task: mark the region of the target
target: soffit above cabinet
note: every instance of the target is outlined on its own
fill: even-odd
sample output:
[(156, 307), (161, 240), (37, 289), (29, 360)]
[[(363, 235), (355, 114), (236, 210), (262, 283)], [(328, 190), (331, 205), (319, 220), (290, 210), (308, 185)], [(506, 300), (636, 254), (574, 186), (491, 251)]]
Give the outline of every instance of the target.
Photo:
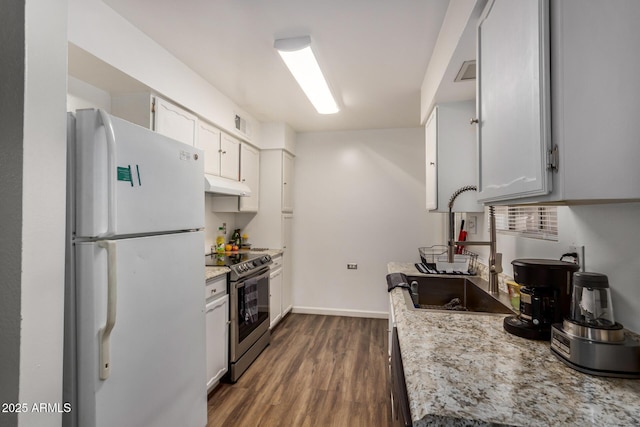
[(110, 65), (72, 43), (68, 43), (68, 74), (96, 87), (113, 94), (143, 92), (151, 92), (150, 88), (137, 80)]

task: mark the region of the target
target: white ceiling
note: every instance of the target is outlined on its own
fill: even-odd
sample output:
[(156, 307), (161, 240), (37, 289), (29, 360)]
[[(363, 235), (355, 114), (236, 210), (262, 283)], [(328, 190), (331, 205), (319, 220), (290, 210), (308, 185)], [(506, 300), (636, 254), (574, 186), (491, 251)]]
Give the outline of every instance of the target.
[[(221, 91), (258, 120), (264, 122), (286, 122), (298, 131), (334, 130), (411, 127), (420, 125), (420, 90), (427, 66), (450, 0), (321, 0), (103, 0), (107, 4)], [(313, 48), (341, 109), (339, 113), (332, 115), (319, 115), (308, 101), (273, 48), (275, 38), (311, 35)]]

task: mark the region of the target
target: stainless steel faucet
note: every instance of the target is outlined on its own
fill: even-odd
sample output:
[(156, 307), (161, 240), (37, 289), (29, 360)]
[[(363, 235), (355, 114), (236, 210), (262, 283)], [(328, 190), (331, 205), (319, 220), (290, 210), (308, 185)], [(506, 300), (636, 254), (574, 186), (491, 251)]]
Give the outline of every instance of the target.
[(489, 267), (489, 293), (498, 294), (498, 275), (502, 270), (502, 254), (497, 253), (496, 248), (496, 237), (495, 210), (494, 206), (489, 206), (490, 220), (490, 241), (455, 241), (455, 215), (452, 210), (455, 199), (462, 193), (468, 191), (478, 191), (476, 186), (471, 185), (462, 187), (455, 191), (451, 197), (448, 204), (449, 214), (449, 225), (448, 256), (448, 262), (453, 264), (456, 245), (461, 246), (490, 246), (490, 253), (488, 261)]

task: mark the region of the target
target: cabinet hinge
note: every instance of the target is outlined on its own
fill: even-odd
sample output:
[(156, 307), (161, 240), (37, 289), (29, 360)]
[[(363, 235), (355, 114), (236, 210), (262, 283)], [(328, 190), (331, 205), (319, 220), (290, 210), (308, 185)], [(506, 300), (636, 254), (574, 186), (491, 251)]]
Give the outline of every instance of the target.
[(550, 149), (548, 150), (547, 155), (547, 169), (552, 171), (556, 171), (556, 173), (559, 169), (559, 152), (558, 147), (559, 146), (555, 145)]

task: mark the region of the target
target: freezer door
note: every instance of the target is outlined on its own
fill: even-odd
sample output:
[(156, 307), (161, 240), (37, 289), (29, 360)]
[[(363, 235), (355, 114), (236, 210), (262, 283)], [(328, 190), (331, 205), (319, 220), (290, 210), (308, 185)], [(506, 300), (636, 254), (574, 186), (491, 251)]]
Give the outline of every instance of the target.
[(118, 118), (109, 115), (100, 110), (80, 110), (76, 112), (75, 173), (76, 237), (104, 237), (204, 228), (204, 160), (202, 151)]
[(77, 401), (72, 404), (78, 426), (87, 427), (139, 426), (170, 427), (180, 426), (199, 427), (206, 425), (206, 383), (204, 269), (202, 259), (203, 231), (76, 244)]

